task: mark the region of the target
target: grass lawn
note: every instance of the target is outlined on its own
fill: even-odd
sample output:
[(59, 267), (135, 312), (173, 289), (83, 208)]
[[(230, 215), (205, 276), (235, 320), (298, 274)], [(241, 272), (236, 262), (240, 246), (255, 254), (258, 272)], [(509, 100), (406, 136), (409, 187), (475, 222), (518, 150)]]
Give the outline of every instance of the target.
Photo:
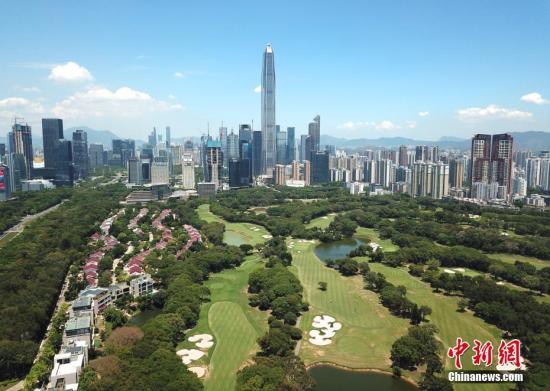
[(537, 269), (541, 269), (545, 267), (550, 267), (550, 261), (547, 261), (533, 257), (526, 256), (506, 253), (497, 253), (493, 254), (486, 254), (489, 258), (500, 260), (506, 263), (513, 264), (517, 261), (526, 262), (534, 265)]
[[(327, 267), (315, 256), (314, 249), (317, 244), (301, 243), (295, 239), (288, 239), (287, 243), (293, 242), (294, 246), (291, 250), (293, 257), (293, 265), (291, 269), (299, 278), (304, 288), (305, 299), (310, 305), (309, 311), (302, 315), (300, 326), (304, 333), (304, 339), (301, 343), (299, 355), (307, 365), (317, 362), (329, 362), (353, 368), (372, 368), (390, 371), (390, 348), (396, 338), (406, 333), (408, 321), (391, 315), (379, 302), (378, 296), (372, 292), (363, 289), (362, 279), (358, 276), (353, 278), (343, 277), (336, 271)], [(307, 333), (312, 329), (311, 324), (314, 316), (324, 314), (335, 317), (344, 326), (335, 335), (332, 344), (321, 347), (311, 344), (308, 340)], [(325, 292), (317, 289), (320, 281), (327, 282), (328, 288)]]
[(238, 246), (242, 244), (250, 244), (254, 246), (267, 240), (262, 235), (269, 235), (269, 232), (263, 227), (258, 225), (246, 223), (234, 223), (228, 222), (217, 216), (210, 211), (208, 204), (202, 204), (197, 210), (200, 218), (208, 222), (219, 222), (225, 224), (224, 242), (228, 244)]
[[(494, 345), (494, 353), (493, 362), (496, 362), (496, 350), (500, 341), (501, 331), (496, 327), (485, 322), (481, 319), (476, 317), (470, 312), (461, 313), (457, 312), (457, 303), (460, 297), (448, 296), (434, 293), (429, 285), (410, 275), (404, 268), (392, 268), (381, 264), (369, 263), (371, 270), (384, 274), (388, 281), (396, 285), (404, 285), (407, 289), (407, 297), (416, 304), (429, 306), (433, 312), (429, 317), (431, 322), (437, 326), (439, 330), (438, 335), (445, 350), (456, 343), (456, 338), (460, 337), (472, 345), (474, 338), (484, 342), (488, 340), (492, 341)], [(455, 390), (461, 391), (496, 390), (506, 390), (511, 387), (501, 384), (465, 384), (454, 383)], [(476, 368), (471, 363), (472, 351), (471, 347), (462, 358), (463, 368), (472, 369)], [(442, 353), (445, 358), (445, 369), (454, 369), (453, 359), (448, 358)]]
[(400, 248), (390, 241), (392, 240), (381, 239), (379, 234), (377, 230), (372, 228), (358, 227), (355, 236), (360, 239), (363, 238), (367, 238), (371, 241), (376, 243), (382, 246), (382, 250), (385, 252), (390, 252), (396, 251)]
[(307, 224), (306, 223), (306, 228), (310, 228), (317, 227), (321, 229), (326, 229), (335, 218), (337, 214), (333, 213), (332, 213), (325, 216), (323, 216), (313, 219)]

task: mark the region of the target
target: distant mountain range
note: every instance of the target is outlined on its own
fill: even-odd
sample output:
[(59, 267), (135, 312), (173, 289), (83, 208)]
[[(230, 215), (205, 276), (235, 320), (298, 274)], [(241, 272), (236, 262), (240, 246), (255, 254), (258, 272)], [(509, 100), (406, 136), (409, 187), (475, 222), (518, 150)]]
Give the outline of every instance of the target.
[[(352, 149), (370, 147), (383, 147), (388, 148), (397, 147), (401, 145), (413, 146), (414, 145), (429, 145), (438, 144), (441, 148), (462, 149), (470, 149), (470, 139), (464, 139), (447, 136), (442, 137), (438, 140), (423, 140), (401, 137), (385, 137), (374, 139), (361, 138), (355, 139), (348, 139), (335, 137), (328, 135), (321, 135), (321, 145), (333, 145), (340, 148), (350, 148)], [(525, 132), (509, 132), (513, 137), (516, 148), (533, 150), (537, 151), (546, 149), (550, 149), (550, 132), (536, 131), (529, 131)]]
[[(441, 148), (465, 150), (470, 148), (470, 140), (449, 136), (443, 136), (438, 140), (425, 140), (402, 137), (384, 137), (373, 139), (363, 138), (349, 139), (336, 137), (324, 134), (321, 137), (321, 145), (333, 145), (338, 148), (346, 148), (353, 149), (373, 147), (395, 148), (401, 145), (413, 146), (414, 145), (429, 145), (438, 144)], [(538, 131), (527, 131), (525, 132), (511, 132), (516, 148), (523, 149), (529, 149), (535, 151), (550, 149), (550, 132)], [(113, 132), (109, 130), (98, 130), (85, 126), (71, 127), (64, 130), (65, 136), (69, 139), (74, 130), (81, 129), (87, 132), (88, 143), (100, 143), (109, 148), (113, 142), (111, 140), (121, 138)], [(190, 139), (196, 144), (200, 141), (200, 137), (180, 137), (171, 139), (173, 142), (180, 143)], [(42, 138), (40, 133), (33, 135), (33, 146), (38, 147), (42, 146)], [(136, 139), (136, 147), (141, 147), (146, 141)], [(0, 139), (0, 143), (6, 143), (6, 137), (2, 136)]]

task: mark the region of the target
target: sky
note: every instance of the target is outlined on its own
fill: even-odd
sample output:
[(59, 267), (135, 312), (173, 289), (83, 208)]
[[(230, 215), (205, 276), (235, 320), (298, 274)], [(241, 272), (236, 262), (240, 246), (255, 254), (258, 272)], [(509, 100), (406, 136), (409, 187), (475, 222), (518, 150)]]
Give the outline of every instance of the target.
[(317, 113), (321, 116), (321, 133), (344, 138), (374, 138), (399, 136), (432, 140), (445, 136), (466, 138), (475, 133), (537, 130), (550, 131), (550, 0), (509, 1), (428, 1), (247, 1), (56, 1), (4, 1), (0, 2), (0, 137), (8, 132), (16, 116), (33, 125), (33, 133), (41, 134), (40, 118), (63, 118), (65, 127), (80, 126), (110, 130), (122, 137), (144, 139), (154, 126), (161, 129), (171, 125), (172, 137), (199, 136), (209, 128), (214, 135), (221, 124), (236, 131), (240, 123), (254, 122), (254, 128), (260, 130), (260, 89), (262, 54), (267, 42), (274, 47), (277, 84), (277, 122), (283, 128), (295, 125), (297, 135), (307, 132), (307, 125)]

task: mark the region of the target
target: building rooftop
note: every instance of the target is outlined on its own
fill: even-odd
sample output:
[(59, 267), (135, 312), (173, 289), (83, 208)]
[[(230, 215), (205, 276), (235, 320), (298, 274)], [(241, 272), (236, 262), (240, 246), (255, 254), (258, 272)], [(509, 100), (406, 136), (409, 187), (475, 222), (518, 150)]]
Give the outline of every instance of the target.
[(91, 318), (88, 314), (83, 316), (73, 317), (69, 319), (66, 323), (65, 327), (65, 331), (73, 331), (85, 328), (87, 328), (91, 327), (92, 321), (91, 323)]

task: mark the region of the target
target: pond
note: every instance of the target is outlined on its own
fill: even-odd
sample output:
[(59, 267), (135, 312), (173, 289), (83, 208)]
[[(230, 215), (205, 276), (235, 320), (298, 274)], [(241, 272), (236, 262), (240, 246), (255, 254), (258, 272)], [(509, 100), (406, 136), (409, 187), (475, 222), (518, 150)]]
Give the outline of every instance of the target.
[(354, 238), (348, 238), (342, 240), (326, 243), (322, 243), (317, 246), (314, 251), (318, 258), (323, 261), (326, 261), (330, 259), (341, 259), (346, 257), (349, 252), (359, 247), (361, 245), (366, 243), (360, 239)]
[(128, 324), (134, 326), (142, 326), (148, 321), (163, 312), (162, 311), (161, 309), (151, 309), (153, 310), (148, 310), (141, 312), (140, 312), (133, 316), (129, 319)]
[(418, 389), (411, 384), (401, 379), (396, 378), (390, 375), (376, 372), (360, 371), (351, 371), (345, 370), (331, 366), (324, 365), (322, 366), (316, 366), (308, 370), (309, 373), (317, 384), (316, 391), (332, 391), (345, 389), (347, 391), (363, 391), (367, 390), (380, 391), (417, 391)]

